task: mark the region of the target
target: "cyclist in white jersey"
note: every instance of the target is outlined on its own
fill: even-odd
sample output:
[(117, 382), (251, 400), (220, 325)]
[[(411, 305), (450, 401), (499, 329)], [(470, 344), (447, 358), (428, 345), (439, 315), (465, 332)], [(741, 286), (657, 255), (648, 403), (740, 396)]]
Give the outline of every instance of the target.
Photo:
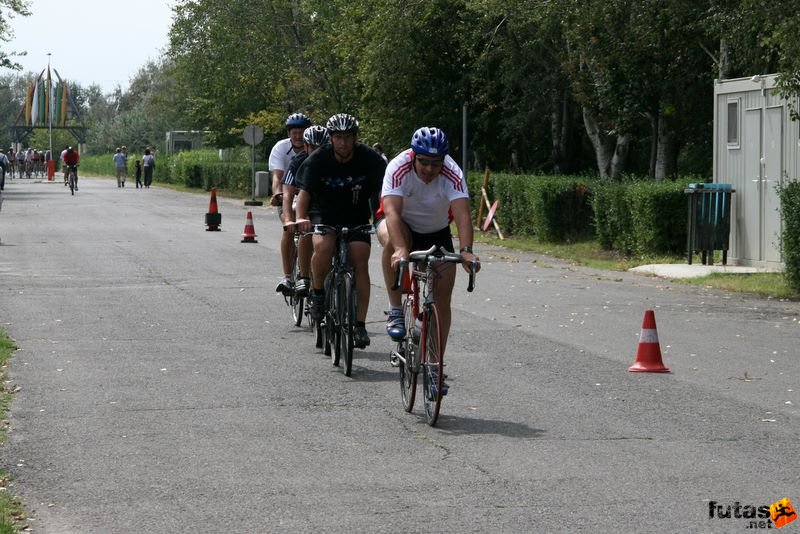
[[(285, 123), (288, 137), (277, 142), (272, 148), (269, 159), (269, 169), (272, 174), (272, 192), (271, 205), (277, 207), (279, 218), (282, 224), (293, 221), (293, 216), (287, 221), (283, 210), (283, 201), (282, 182), (284, 174), (288, 170), (293, 157), (304, 151), (304, 143), (303, 134), (306, 128), (310, 127), (312, 123), (308, 117), (300, 112), (289, 115)], [(281, 252), (282, 266), (284, 273), (276, 288), (276, 292), (289, 295), (293, 290), (290, 274), (294, 244), (292, 232), (282, 231), (280, 247)]]
[[(464, 269), (469, 271), (468, 262), (480, 260), (472, 252), (473, 233), (467, 184), (462, 172), (453, 158), (449, 156), (447, 135), (436, 127), (422, 127), (413, 133), (410, 149), (404, 151), (389, 162), (384, 177), (379, 215), (383, 217), (377, 228), (378, 241), (383, 245), (382, 268), (390, 305), (387, 332), (395, 341), (406, 336), (401, 300), (402, 290), (392, 290), (398, 263), (401, 259), (406, 259), (412, 250), (427, 249), (434, 245), (443, 247), (450, 252), (454, 251), (450, 222), (455, 221)], [(444, 263), (436, 267), (440, 277), (436, 283), (434, 296), (439, 313), (443, 350), (449, 332), (451, 317), (450, 304), (456, 271), (454, 264)]]

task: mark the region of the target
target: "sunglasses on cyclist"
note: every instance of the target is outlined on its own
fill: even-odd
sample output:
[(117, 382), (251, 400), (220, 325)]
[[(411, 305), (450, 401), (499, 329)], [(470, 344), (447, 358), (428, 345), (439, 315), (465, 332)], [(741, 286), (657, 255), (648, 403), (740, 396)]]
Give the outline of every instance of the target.
[(425, 166), (439, 167), (443, 165), (443, 159), (430, 159), (416, 156), (416, 160), (420, 165)]

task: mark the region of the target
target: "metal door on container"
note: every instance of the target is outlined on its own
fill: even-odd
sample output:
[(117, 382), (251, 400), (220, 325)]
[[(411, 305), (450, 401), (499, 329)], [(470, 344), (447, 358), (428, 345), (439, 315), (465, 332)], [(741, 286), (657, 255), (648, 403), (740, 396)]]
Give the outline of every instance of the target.
[(783, 156), (782, 152), (783, 140), (783, 107), (776, 107), (766, 109), (765, 140), (764, 146), (766, 151), (764, 174), (761, 184), (763, 204), (761, 213), (762, 217), (761, 256), (766, 262), (781, 262), (780, 250), (781, 228), (780, 200), (777, 188), (782, 180)]
[(737, 185), (734, 195), (734, 204), (738, 207), (735, 224), (735, 234), (732, 238), (736, 241), (736, 258), (740, 261), (749, 262), (761, 260), (760, 244), (761, 240), (761, 152), (762, 148), (761, 137), (761, 109), (750, 109), (745, 112), (744, 127), (742, 133), (742, 145), (744, 152), (744, 176), (742, 182)]
[[(777, 262), (781, 261), (780, 252), (780, 231), (781, 225), (779, 209), (780, 201), (776, 186), (781, 182), (783, 121), (782, 108), (767, 108), (763, 141), (762, 136), (761, 119), (762, 109), (751, 109), (746, 111), (743, 136), (745, 176), (741, 188), (737, 190), (738, 201), (741, 211), (736, 221), (737, 233), (735, 237), (737, 245), (737, 258), (750, 262), (755, 261)], [(764, 154), (764, 164), (762, 169), (762, 150)]]

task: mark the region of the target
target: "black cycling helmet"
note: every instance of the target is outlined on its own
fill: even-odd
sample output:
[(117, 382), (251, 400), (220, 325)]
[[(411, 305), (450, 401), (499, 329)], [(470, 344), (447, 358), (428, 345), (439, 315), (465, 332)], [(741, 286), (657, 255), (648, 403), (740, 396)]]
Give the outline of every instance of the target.
[(287, 117), (285, 124), (286, 129), (299, 128), (306, 128), (312, 125), (311, 120), (305, 115), (301, 113), (293, 113)]
[(322, 126), (316, 125), (308, 128), (304, 131), (303, 136), (304, 142), (313, 147), (318, 147), (329, 142), (329, 135), (327, 129)]
[(415, 131), (411, 140), (411, 148), (417, 154), (434, 157), (447, 155), (449, 147), (446, 134), (440, 129), (435, 127), (422, 127)]
[(338, 113), (329, 118), (326, 124), (327, 131), (331, 135), (336, 132), (352, 132), (357, 134), (359, 130), (359, 124), (356, 118), (351, 115), (343, 113)]

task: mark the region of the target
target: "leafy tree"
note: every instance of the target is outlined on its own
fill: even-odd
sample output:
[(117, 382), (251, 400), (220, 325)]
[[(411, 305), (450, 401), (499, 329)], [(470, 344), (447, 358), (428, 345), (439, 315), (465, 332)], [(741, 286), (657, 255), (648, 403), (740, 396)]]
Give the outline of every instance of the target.
[[(284, 77), (284, 72), (300, 54), (296, 31), (297, 2), (286, 0), (187, 0), (175, 6), (175, 17), (170, 34), (169, 56), (176, 64), (176, 90), (185, 96), (187, 118), (194, 129), (206, 129), (212, 132), (210, 140), (221, 147), (241, 145), (242, 119), (263, 110), (282, 110), (281, 117), (305, 106), (302, 92), (294, 90), (291, 78)], [(282, 124), (261, 124), (267, 130), (281, 129)]]
[[(23, 0), (0, 0), (0, 41), (5, 42), (10, 42), (13, 38), (14, 34), (10, 21), (15, 16), (29, 16), (31, 13), (28, 6), (28, 3)], [(8, 52), (0, 50), (0, 67), (18, 70), (22, 69), (20, 65), (14, 61), (14, 58), (20, 54), (13, 52)]]

